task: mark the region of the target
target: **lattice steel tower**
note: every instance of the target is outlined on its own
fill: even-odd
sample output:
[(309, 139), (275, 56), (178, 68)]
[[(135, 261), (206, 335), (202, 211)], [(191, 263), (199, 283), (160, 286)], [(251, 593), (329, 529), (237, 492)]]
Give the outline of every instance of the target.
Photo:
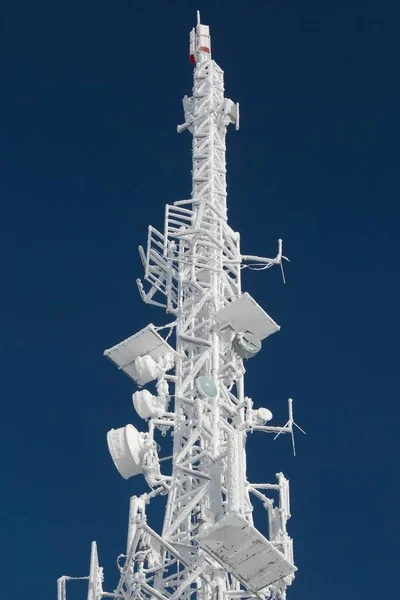
[[(138, 286), (143, 301), (165, 308), (174, 320), (161, 328), (150, 325), (104, 353), (140, 387), (133, 395), (134, 409), (147, 423), (147, 432), (141, 433), (132, 425), (109, 431), (107, 438), (109, 450), (119, 472), (125, 479), (143, 473), (150, 490), (146, 495), (131, 497), (126, 554), (119, 557), (120, 579), (115, 592), (103, 592), (103, 574), (98, 562), (96, 542), (92, 542), (88, 600), (99, 600), (104, 597), (132, 600), (222, 600), (254, 598), (284, 600), (296, 569), (293, 563), (292, 540), (287, 534), (286, 523), (290, 517), (288, 480), (279, 472), (275, 483), (250, 483), (246, 476), (246, 435), (255, 430), (276, 434), (293, 432), (292, 403), (289, 399), (289, 420), (284, 427), (268, 426), (272, 415), (267, 408), (254, 409), (252, 400), (244, 392), (244, 362), (261, 350), (261, 341), (279, 330), (278, 326), (241, 286), (241, 268), (253, 265), (262, 268), (283, 264), (281, 239), (277, 257), (272, 259), (240, 254), (240, 235), (230, 228), (227, 218), (225, 139), (228, 125), (232, 123), (239, 129), (239, 105), (224, 97), (224, 73), (212, 59), (209, 27), (201, 24), (198, 13), (198, 24), (190, 34), (190, 59), (194, 66), (192, 97), (183, 99), (185, 123), (177, 127), (179, 133), (187, 128), (193, 137), (192, 198), (166, 206), (163, 234), (150, 225), (146, 250), (139, 248), (144, 268), (147, 292), (139, 279)], [(162, 532), (158, 535), (146, 522), (146, 504), (166, 496), (166, 507)], [(160, 435), (173, 437), (170, 475), (162, 475), (156, 437)], [(267, 538), (253, 525), (251, 495), (260, 499), (266, 511)], [(66, 584), (72, 577), (63, 576), (58, 581), (58, 600), (66, 600)]]

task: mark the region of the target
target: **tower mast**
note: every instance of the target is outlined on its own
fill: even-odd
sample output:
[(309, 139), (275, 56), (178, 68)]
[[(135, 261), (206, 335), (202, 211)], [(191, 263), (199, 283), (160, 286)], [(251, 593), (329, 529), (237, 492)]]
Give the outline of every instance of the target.
[[(164, 233), (150, 226), (146, 249), (139, 248), (145, 272), (146, 290), (141, 281), (137, 281), (142, 299), (147, 303), (163, 307), (174, 319), (162, 328), (150, 325), (105, 352), (106, 356), (130, 377), (139, 388), (133, 395), (134, 409), (147, 423), (147, 432), (140, 432), (132, 425), (111, 430), (107, 437), (110, 453), (119, 472), (125, 478), (143, 474), (150, 489), (147, 494), (131, 497), (126, 554), (119, 558), (120, 580), (115, 592), (103, 592), (103, 573), (98, 563), (96, 542), (92, 542), (88, 600), (99, 600), (104, 597), (132, 600), (222, 600), (254, 598), (284, 600), (296, 569), (293, 563), (292, 540), (287, 534), (286, 523), (290, 517), (288, 480), (279, 472), (275, 483), (249, 483), (246, 474), (246, 436), (251, 431), (293, 434), (292, 403), (289, 399), (289, 421), (282, 427), (268, 425), (272, 415), (266, 408), (255, 409), (244, 391), (244, 363), (260, 351), (262, 340), (281, 329), (241, 286), (241, 269), (252, 264), (265, 268), (282, 263), (282, 243), (279, 239), (278, 254), (274, 259), (241, 255), (240, 236), (228, 225), (227, 212), (225, 141), (228, 124), (233, 124), (239, 130), (239, 105), (224, 97), (224, 72), (212, 59), (209, 27), (201, 24), (199, 12), (196, 27), (190, 33), (190, 61), (194, 64), (192, 96), (183, 98), (184, 123), (178, 126), (178, 132), (189, 131), (192, 136), (192, 196), (165, 207)], [(149, 502), (161, 501), (164, 496), (166, 504), (162, 533), (156, 533), (147, 522), (145, 509)], [(163, 475), (158, 450), (165, 435), (173, 437), (170, 475)], [(266, 511), (267, 532), (265, 536), (254, 526), (252, 498), (260, 500)], [(67, 600), (66, 583), (71, 577), (58, 579), (58, 600)]]

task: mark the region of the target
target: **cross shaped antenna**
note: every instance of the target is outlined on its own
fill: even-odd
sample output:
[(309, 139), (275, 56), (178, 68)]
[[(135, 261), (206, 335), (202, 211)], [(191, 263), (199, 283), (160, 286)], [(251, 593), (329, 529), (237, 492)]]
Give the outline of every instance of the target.
[(286, 283), (282, 259), (287, 260), (285, 261), (290, 262), (288, 258), (282, 254), (282, 247), (283, 243), (281, 238), (278, 241), (278, 254), (277, 258), (280, 266), (283, 282), (285, 285)]
[(283, 282), (285, 284), (286, 284), (286, 280), (284, 272), (283, 264), (282, 259), (284, 259), (289, 262), (290, 262), (288, 258), (287, 257), (282, 255), (281, 258), (280, 262), (280, 266)]
[(276, 440), (287, 427), (290, 431), (292, 440), (293, 453), (296, 457), (296, 451), (294, 433), (293, 426), (297, 427), (305, 436), (306, 432), (294, 421), (293, 414), (293, 401), (290, 397), (288, 400), (289, 415), (289, 419), (285, 425), (281, 429), (273, 439)]

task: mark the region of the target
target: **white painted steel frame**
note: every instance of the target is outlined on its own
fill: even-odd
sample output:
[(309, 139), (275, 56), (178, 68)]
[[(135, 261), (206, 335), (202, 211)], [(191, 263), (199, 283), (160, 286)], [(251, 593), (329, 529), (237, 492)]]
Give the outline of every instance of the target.
[[(207, 51), (207, 28), (199, 23), (190, 37), (195, 60), (192, 97), (183, 99), (185, 122), (178, 127), (178, 132), (188, 129), (193, 137), (192, 198), (165, 206), (164, 234), (150, 225), (146, 250), (139, 248), (149, 290), (138, 280), (139, 291), (145, 302), (163, 307), (176, 318), (169, 328), (176, 333), (175, 374), (162, 377), (174, 386), (174, 406), (172, 412), (149, 419), (149, 435), (152, 440), (155, 429), (163, 427), (173, 434), (172, 475), (152, 484), (153, 490), (144, 496), (131, 498), (127, 548), (117, 589), (112, 594), (102, 591), (102, 573), (98, 563), (96, 545), (92, 546), (88, 600), (98, 600), (102, 597), (144, 600), (152, 598), (159, 600), (216, 600), (253, 597), (283, 600), (294, 573), (292, 543), (287, 533), (286, 522), (290, 518), (288, 481), (278, 473), (278, 484), (252, 484), (247, 481), (245, 444), (248, 431), (258, 430), (276, 434), (293, 432), (293, 416), (289, 402), (289, 422), (283, 428), (267, 426), (253, 421), (252, 400), (244, 396), (244, 363), (232, 348), (232, 336), (220, 333), (227, 307), (244, 297), (247, 306), (255, 305), (254, 321), (268, 324), (262, 338), (280, 329), (247, 294), (241, 297), (241, 268), (245, 260), (267, 266), (282, 263), (282, 245), (280, 240), (278, 256), (273, 259), (240, 255), (240, 235), (230, 228), (227, 218), (227, 207), (225, 142), (227, 126), (232, 122), (238, 129), (239, 107), (224, 97), (224, 73)], [(241, 538), (233, 534), (228, 565), (220, 554), (207, 552), (222, 519), (247, 527), (249, 544), (256, 540), (261, 556), (274, 555), (276, 576), (262, 577), (263, 563), (252, 576), (256, 584), (246, 586), (245, 567), (235, 567), (235, 546)], [(147, 525), (145, 507), (158, 496), (168, 496), (162, 534), (158, 534)], [(261, 501), (267, 512), (269, 541), (254, 529), (250, 494)], [(199, 397), (194, 380), (201, 375), (211, 378), (219, 390), (216, 398)], [(59, 579), (59, 600), (66, 600), (66, 577)], [(107, 352), (114, 361), (121, 346), (119, 345)], [(278, 494), (278, 505), (269, 495)]]

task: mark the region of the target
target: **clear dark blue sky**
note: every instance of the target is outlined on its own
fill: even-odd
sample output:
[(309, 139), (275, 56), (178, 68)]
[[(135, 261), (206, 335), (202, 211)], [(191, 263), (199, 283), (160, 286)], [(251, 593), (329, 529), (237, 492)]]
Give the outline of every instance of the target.
[[(129, 496), (145, 489), (140, 477), (126, 482), (116, 473), (106, 448), (106, 431), (130, 422), (140, 425), (130, 403), (134, 385), (102, 356), (103, 351), (150, 323), (164, 324), (164, 312), (141, 304), (134, 280), (142, 274), (136, 247), (145, 242), (148, 223), (162, 228), (164, 204), (189, 197), (190, 189), (190, 134), (177, 135), (175, 126), (183, 121), (181, 98), (191, 91), (192, 68), (188, 60), (188, 35), (198, 7), (212, 32), (214, 57), (225, 71), (227, 96), (241, 103), (241, 131), (228, 133), (228, 169), (229, 212), (232, 226), (241, 231), (243, 253), (274, 255), (279, 236), (291, 261), (286, 270), (287, 286), (282, 285), (278, 271), (244, 272), (244, 286), (283, 328), (264, 345), (263, 353), (248, 364), (247, 390), (257, 405), (268, 406), (283, 425), (288, 395), (295, 399), (295, 415), (309, 435), (298, 437), (298, 457), (292, 458), (289, 439), (251, 436), (248, 453), (250, 478), (260, 482), (282, 469), (289, 476), (292, 490), (292, 532), (299, 574), (289, 594), (292, 600), (374, 599), (393, 594), (392, 581), (399, 573), (399, 352), (399, 277), (398, 273), (400, 89), (399, 11), (398, 2), (290, 0), (250, 2), (151, 2), (88, 0), (4, 0), (1, 9), (0, 63), (1, 67), (0, 127), (2, 432), (0, 437), (2, 466), (0, 570), (0, 600), (27, 598), (54, 600), (56, 578), (62, 574), (87, 575), (90, 540), (98, 539), (101, 562), (106, 570), (105, 589), (113, 589), (117, 576), (114, 558), (124, 550)], [(86, 598), (83, 585), (70, 599)]]

